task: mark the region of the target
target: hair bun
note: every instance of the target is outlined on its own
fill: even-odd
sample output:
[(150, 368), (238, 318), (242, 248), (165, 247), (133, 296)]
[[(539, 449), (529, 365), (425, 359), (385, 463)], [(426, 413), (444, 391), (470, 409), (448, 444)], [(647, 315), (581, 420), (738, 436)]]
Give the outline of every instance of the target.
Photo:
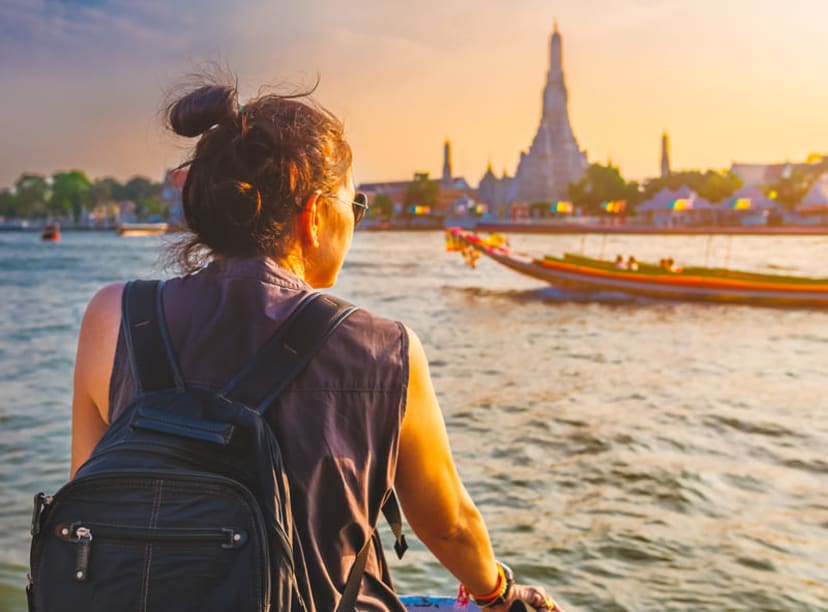
[(215, 125), (228, 123), (236, 119), (238, 112), (237, 92), (234, 87), (214, 85), (208, 85), (199, 88), (181, 98), (170, 107), (169, 114), (169, 122), (172, 129), (176, 134), (187, 137), (199, 136)]

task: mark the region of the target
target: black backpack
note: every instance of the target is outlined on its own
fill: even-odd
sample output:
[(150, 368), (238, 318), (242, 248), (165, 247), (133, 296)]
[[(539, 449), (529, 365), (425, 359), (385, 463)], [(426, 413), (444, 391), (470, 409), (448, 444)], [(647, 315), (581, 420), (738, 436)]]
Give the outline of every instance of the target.
[[(36, 494), (32, 522), (31, 570), (27, 592), (30, 611), (76, 610), (215, 611), (315, 610), (311, 585), (291, 514), (290, 489), (277, 439), (264, 417), (269, 407), (355, 307), (327, 295), (311, 293), (246, 366), (219, 391), (185, 385), (175, 360), (164, 320), (160, 281), (134, 281), (124, 289), (122, 319), (137, 395), (120, 417), (113, 422), (75, 477), (53, 497)], [(351, 610), (355, 606), (373, 533), (365, 542), (352, 567), (337, 610)], [(398, 504), (392, 492), (383, 510), (395, 534), (398, 556), (405, 550)]]

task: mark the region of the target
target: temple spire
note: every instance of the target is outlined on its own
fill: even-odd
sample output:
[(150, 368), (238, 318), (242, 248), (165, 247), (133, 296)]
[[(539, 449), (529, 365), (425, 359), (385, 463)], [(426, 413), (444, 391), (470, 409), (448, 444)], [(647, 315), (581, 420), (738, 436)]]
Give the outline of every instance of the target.
[(563, 63), (562, 42), (562, 38), (557, 26), (557, 21), (555, 21), (554, 30), (550, 40), (550, 54), (549, 75), (553, 80), (557, 80), (563, 76)]
[(566, 198), (569, 183), (577, 181), (583, 174), (587, 166), (587, 161), (574, 136), (569, 116), (567, 91), (563, 66), (563, 50), (562, 37), (556, 20), (549, 41), (549, 66), (545, 85), (542, 96), (542, 109), (539, 127), (528, 152), (521, 157), (516, 174), (517, 180), (517, 200), (527, 202)]
[(669, 137), (665, 130), (662, 135), (661, 165), (661, 176), (664, 177), (671, 175), (669, 143)]
[(451, 160), (451, 147), (450, 142), (447, 137), (444, 144), (444, 161), (442, 175), (442, 184), (449, 184), (452, 182), (453, 174)]

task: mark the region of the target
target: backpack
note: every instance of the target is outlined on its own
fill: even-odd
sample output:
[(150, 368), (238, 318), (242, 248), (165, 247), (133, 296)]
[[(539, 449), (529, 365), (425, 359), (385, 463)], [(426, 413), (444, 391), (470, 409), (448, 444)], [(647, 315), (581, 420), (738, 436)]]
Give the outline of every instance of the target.
[[(278, 441), (264, 416), (275, 400), (356, 307), (327, 295), (311, 293), (248, 363), (219, 390), (185, 385), (174, 356), (164, 319), (161, 281), (128, 282), (123, 294), (122, 324), (137, 394), (122, 414), (112, 423), (76, 476), (52, 497), (36, 494), (32, 520), (31, 568), (27, 590), (30, 611), (74, 610), (217, 611), (315, 610), (311, 584), (291, 513), (290, 488)], [(374, 530), (354, 560), (337, 611), (354, 609), (371, 542), (378, 537)], [(392, 491), (383, 509), (397, 540), (395, 548), (400, 557), (406, 548), (397, 500)]]

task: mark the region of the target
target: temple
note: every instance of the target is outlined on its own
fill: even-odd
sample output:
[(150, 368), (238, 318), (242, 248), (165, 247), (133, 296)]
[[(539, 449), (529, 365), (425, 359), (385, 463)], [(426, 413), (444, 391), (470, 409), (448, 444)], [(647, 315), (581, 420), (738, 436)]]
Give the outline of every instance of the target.
[(542, 115), (539, 127), (528, 153), (522, 154), (516, 173), (517, 199), (524, 202), (567, 200), (569, 183), (580, 179), (587, 167), (586, 155), (579, 147), (571, 127), (568, 108), (568, 95), (564, 77), (562, 40), (556, 22), (550, 43), (550, 63), (543, 95)]
[(496, 209), (503, 210), (504, 205), (514, 201), (529, 203), (541, 201), (551, 202), (568, 199), (569, 184), (580, 179), (587, 167), (586, 153), (579, 148), (571, 126), (568, 107), (568, 97), (563, 66), (562, 38), (556, 23), (550, 41), (550, 61), (542, 101), (542, 113), (539, 127), (528, 152), (522, 152), (515, 176), (510, 178), (506, 173), (502, 178), (497, 178), (489, 167), (480, 184), (479, 191), (480, 200)]

